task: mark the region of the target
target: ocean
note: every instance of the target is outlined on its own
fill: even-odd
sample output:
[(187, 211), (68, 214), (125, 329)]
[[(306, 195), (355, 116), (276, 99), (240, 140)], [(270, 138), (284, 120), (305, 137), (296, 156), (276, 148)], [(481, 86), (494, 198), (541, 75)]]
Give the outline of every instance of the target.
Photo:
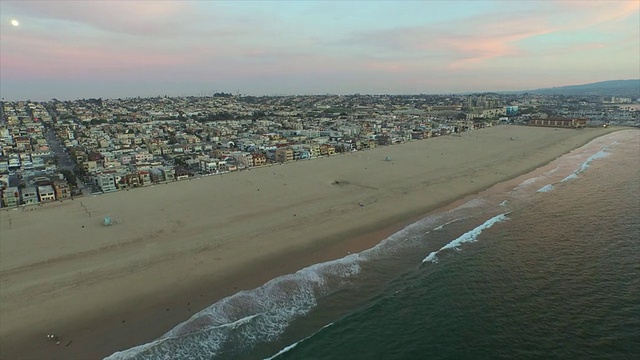
[(605, 135), (533, 172), (493, 187), (451, 209), (430, 215), (390, 236), (374, 248), (334, 261), (318, 264), (273, 280), (254, 290), (239, 292), (204, 309), (153, 342), (113, 354), (108, 359), (532, 359), (640, 359), (640, 131), (628, 130)]

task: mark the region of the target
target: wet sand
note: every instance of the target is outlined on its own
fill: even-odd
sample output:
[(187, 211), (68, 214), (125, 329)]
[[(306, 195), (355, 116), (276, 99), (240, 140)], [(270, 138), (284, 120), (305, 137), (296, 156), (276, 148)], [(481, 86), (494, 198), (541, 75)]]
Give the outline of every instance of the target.
[[(199, 310), (239, 290), (253, 288), (279, 275), (294, 272), (313, 263), (335, 259), (371, 247), (404, 225), (431, 211), (541, 166), (598, 136), (616, 129), (554, 129), (512, 126), (502, 126), (465, 133), (461, 136), (448, 136), (359, 152), (196, 179), (49, 204), (26, 211), (0, 210), (0, 359), (77, 359), (98, 358), (155, 339)], [(60, 345), (46, 339), (47, 332), (59, 335)], [(116, 222), (110, 226), (103, 226), (104, 216), (110, 216)]]

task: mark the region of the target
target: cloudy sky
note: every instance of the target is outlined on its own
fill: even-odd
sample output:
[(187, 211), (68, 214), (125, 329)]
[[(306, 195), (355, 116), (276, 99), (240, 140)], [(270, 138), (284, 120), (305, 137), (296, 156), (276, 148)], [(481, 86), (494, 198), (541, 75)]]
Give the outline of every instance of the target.
[(382, 93), (403, 94), (506, 90), (518, 90), (593, 82), (602, 80), (640, 78), (640, 1), (431, 1), (106, 1), (2, 1), (0, 5), (0, 93), (7, 100), (30, 99), (36, 100), (169, 95), (195, 95), (221, 91), (254, 95)]

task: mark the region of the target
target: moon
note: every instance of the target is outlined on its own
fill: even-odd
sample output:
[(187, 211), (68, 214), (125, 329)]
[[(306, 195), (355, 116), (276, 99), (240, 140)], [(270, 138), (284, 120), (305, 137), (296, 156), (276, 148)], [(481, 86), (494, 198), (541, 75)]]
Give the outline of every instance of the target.
[(14, 19), (11, 20), (11, 25), (15, 27), (18, 27), (20, 24), (18, 20)]

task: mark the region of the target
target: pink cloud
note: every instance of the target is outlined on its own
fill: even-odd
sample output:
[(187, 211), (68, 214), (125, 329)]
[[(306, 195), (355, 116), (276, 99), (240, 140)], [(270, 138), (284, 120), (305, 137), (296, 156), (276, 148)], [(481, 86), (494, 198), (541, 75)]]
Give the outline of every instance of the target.
[(447, 43), (450, 50), (458, 54), (458, 59), (450, 63), (448, 68), (455, 69), (464, 68), (464, 67), (491, 59), (509, 56), (519, 56), (525, 53), (515, 44), (519, 41), (525, 39), (550, 33), (552, 30), (542, 29), (513, 34), (486, 34), (481, 31), (470, 37), (452, 37), (441, 40)]
[[(452, 70), (459, 70), (478, 65), (492, 59), (507, 57), (518, 57), (531, 54), (520, 44), (524, 40), (552, 34), (560, 35), (593, 26), (616, 22), (634, 15), (639, 16), (640, 1), (634, 0), (622, 2), (593, 2), (567, 1), (558, 3), (554, 2), (547, 3), (530, 11), (517, 11), (472, 17), (433, 25), (405, 28), (398, 28), (359, 34), (344, 44), (353, 44), (372, 45), (388, 53), (401, 52), (404, 57), (408, 54), (447, 57), (451, 59), (446, 67)], [(597, 48), (604, 45), (579, 45), (571, 46), (566, 49), (577, 52)]]
[(448, 23), (437, 26), (406, 28), (399, 28), (361, 35), (355, 42), (370, 44), (394, 52), (402, 52), (404, 57), (418, 53), (431, 57), (450, 58), (449, 68), (455, 69), (494, 58), (506, 56), (516, 56), (523, 53), (515, 44), (521, 40), (549, 33), (553, 31), (547, 25), (534, 18), (507, 18), (499, 22), (487, 22), (485, 18), (464, 19), (464, 24), (457, 23)]
[(34, 78), (63, 78), (71, 76), (83, 76), (100, 77), (104, 75), (111, 76), (139, 71), (152, 71), (171, 66), (186, 65), (188, 61), (186, 55), (179, 52), (172, 53), (146, 48), (139, 48), (123, 46), (104, 47), (99, 44), (70, 44), (62, 42), (52, 41), (51, 37), (34, 36), (27, 34), (18, 34), (8, 40), (3, 39), (3, 50), (0, 55), (3, 77), (18, 79), (25, 77)]
[(591, 26), (595, 24), (623, 19), (630, 16), (640, 16), (640, 1), (635, 0), (619, 1), (572, 1), (564, 0), (554, 3), (563, 11), (567, 11), (571, 12), (572, 16), (569, 22), (569, 27), (582, 27)]
[(394, 62), (383, 62), (377, 61), (379, 62), (367, 62), (362, 65), (365, 69), (384, 72), (385, 73), (404, 73), (410, 70), (405, 64)]
[(25, 15), (43, 19), (55, 19), (79, 23), (109, 32), (120, 33), (125, 33), (133, 35), (156, 35), (160, 34), (169, 35), (187, 27), (181, 18), (195, 17), (197, 14), (189, 2), (169, 1), (71, 1), (64, 2), (44, 1), (35, 2), (25, 1), (12, 3), (10, 5)]

